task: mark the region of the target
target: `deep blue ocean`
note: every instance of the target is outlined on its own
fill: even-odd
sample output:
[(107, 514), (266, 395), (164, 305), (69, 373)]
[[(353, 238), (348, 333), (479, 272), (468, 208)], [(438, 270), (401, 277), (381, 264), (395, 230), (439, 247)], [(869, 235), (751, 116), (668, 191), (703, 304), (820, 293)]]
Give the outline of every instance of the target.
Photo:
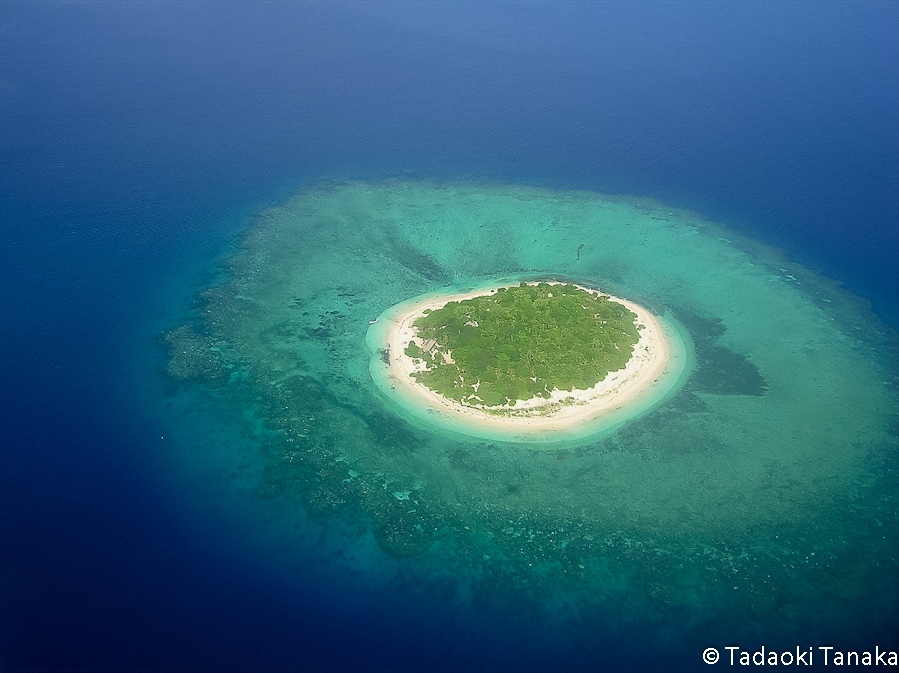
[[(404, 178), (481, 180), (652, 197), (698, 213), (786, 251), (789, 258), (843, 283), (893, 329), (899, 324), (899, 11), (896, 1), (572, 2), (218, 1), (74, 2), (4, 0), (0, 5), (0, 382), (0, 670), (330, 670), (699, 668), (698, 652), (649, 631), (609, 639), (578, 632), (567, 642), (546, 642), (538, 628), (500, 617), (466, 625), (438, 606), (318, 577), (319, 558), (310, 551), (307, 566), (280, 564), (271, 548), (239, 547), (200, 492), (184, 493), (159, 412), (165, 356), (159, 335), (177, 325), (256, 214), (316, 180)], [(899, 640), (899, 624), (880, 624), (884, 638)], [(846, 623), (850, 641), (871, 625)]]

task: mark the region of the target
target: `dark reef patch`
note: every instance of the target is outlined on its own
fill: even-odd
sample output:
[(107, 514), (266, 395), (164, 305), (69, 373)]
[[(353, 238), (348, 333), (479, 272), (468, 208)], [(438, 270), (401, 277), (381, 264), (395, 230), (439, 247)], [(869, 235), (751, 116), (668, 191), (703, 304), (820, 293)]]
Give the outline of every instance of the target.
[(746, 356), (734, 352), (724, 347), (715, 345), (707, 345), (701, 349), (696, 347), (697, 368), (692, 381), (694, 391), (724, 395), (740, 395), (763, 396), (767, 391), (767, 384), (756, 367)]
[(167, 366), (167, 374), (177, 380), (192, 381), (205, 384), (212, 388), (220, 388), (226, 384), (231, 373), (224, 367), (220, 350), (216, 347), (214, 338), (202, 334), (191, 324), (185, 324), (165, 334), (163, 338), (169, 349), (169, 358)]
[(727, 331), (721, 320), (705, 318), (689, 310), (681, 309), (675, 311), (678, 319), (687, 329), (693, 340), (697, 367), (686, 386), (686, 391), (724, 395), (739, 395), (762, 396), (768, 391), (768, 385), (755, 364), (744, 355), (733, 351), (715, 342)]
[(376, 412), (363, 415), (365, 421), (375, 442), (409, 451), (414, 451), (420, 442), (408, 422), (398, 417), (384, 413)]
[(423, 278), (442, 285), (447, 285), (453, 282), (453, 273), (436, 262), (433, 257), (423, 252), (407, 241), (399, 237), (393, 229), (386, 229), (382, 234), (382, 239), (378, 241), (378, 247), (382, 248), (385, 255), (390, 259)]

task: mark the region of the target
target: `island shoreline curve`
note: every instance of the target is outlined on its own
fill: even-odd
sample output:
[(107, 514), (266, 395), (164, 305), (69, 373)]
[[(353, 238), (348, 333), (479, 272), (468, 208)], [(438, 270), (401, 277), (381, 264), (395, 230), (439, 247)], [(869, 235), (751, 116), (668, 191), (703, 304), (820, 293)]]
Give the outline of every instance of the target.
[[(578, 288), (592, 294), (602, 294), (623, 305), (636, 315), (635, 323), (643, 326), (631, 357), (623, 369), (611, 372), (591, 389), (567, 391), (554, 390), (550, 399), (534, 398), (497, 408), (500, 413), (489, 413), (442, 396), (415, 380), (411, 374), (423, 367), (403, 352), (415, 334), (414, 321), (428, 309), (437, 310), (448, 303), (492, 294), (497, 288), (512, 287), (519, 283), (500, 282), (490, 286), (453, 294), (434, 293), (417, 297), (387, 309), (369, 328), (367, 342), (373, 353), (370, 369), (373, 380), (384, 395), (409, 411), (420, 420), (464, 434), (499, 440), (531, 442), (557, 441), (610, 431), (669, 397), (678, 386), (687, 365), (686, 348), (682, 335), (647, 309), (636, 303), (596, 289), (573, 283)], [(558, 280), (545, 281), (552, 285), (567, 284)]]

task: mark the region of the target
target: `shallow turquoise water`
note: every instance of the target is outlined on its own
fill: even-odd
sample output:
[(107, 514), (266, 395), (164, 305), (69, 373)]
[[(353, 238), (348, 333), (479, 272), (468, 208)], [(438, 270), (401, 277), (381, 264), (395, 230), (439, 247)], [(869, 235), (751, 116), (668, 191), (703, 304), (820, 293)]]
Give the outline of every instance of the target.
[[(193, 321), (169, 331), (169, 374), (178, 384), (171, 420), (199, 437), (202, 425), (242, 438), (184, 446), (186, 471), (209, 475), (222, 499), (223, 520), (241, 519), (249, 541), (262, 535), (288, 566), (290, 553), (321, 555), (321, 571), (333, 581), (375, 587), (400, 596), (417, 596), (464, 619), (486, 619), (495, 609), (578, 639), (594, 628), (663, 632), (680, 643), (756, 626), (786, 634), (895, 592), (897, 518), (892, 483), (895, 455), (895, 345), (861, 303), (835, 284), (786, 260), (780, 253), (686, 212), (644, 199), (514, 186), (393, 181), (318, 185), (261, 214), (223, 269), (222, 280), (203, 290)], [(692, 373), (679, 393), (614, 431), (546, 447), (473, 438), (411, 419), (381, 395), (369, 375), (368, 322), (388, 308), (423, 293), (460, 291), (506, 277), (547, 274), (582, 280), (636, 300), (682, 325), (689, 336)]]

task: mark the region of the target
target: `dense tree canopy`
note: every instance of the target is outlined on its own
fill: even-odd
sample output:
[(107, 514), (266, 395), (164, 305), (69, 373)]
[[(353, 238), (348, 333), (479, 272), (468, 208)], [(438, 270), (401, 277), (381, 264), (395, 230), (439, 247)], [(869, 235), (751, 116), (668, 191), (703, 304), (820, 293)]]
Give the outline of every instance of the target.
[[(552, 390), (588, 389), (627, 363), (639, 338), (635, 314), (606, 295), (590, 293), (573, 285), (540, 283), (536, 285), (522, 284), (516, 287), (498, 289), (492, 294), (449, 303), (440, 309), (427, 312), (413, 323), (418, 333), (404, 352), (427, 363), (427, 370), (413, 374), (419, 382), (438, 393), (466, 404), (481, 404), (492, 407), (540, 396), (548, 398)], [(435, 344), (428, 349), (430, 339)]]

